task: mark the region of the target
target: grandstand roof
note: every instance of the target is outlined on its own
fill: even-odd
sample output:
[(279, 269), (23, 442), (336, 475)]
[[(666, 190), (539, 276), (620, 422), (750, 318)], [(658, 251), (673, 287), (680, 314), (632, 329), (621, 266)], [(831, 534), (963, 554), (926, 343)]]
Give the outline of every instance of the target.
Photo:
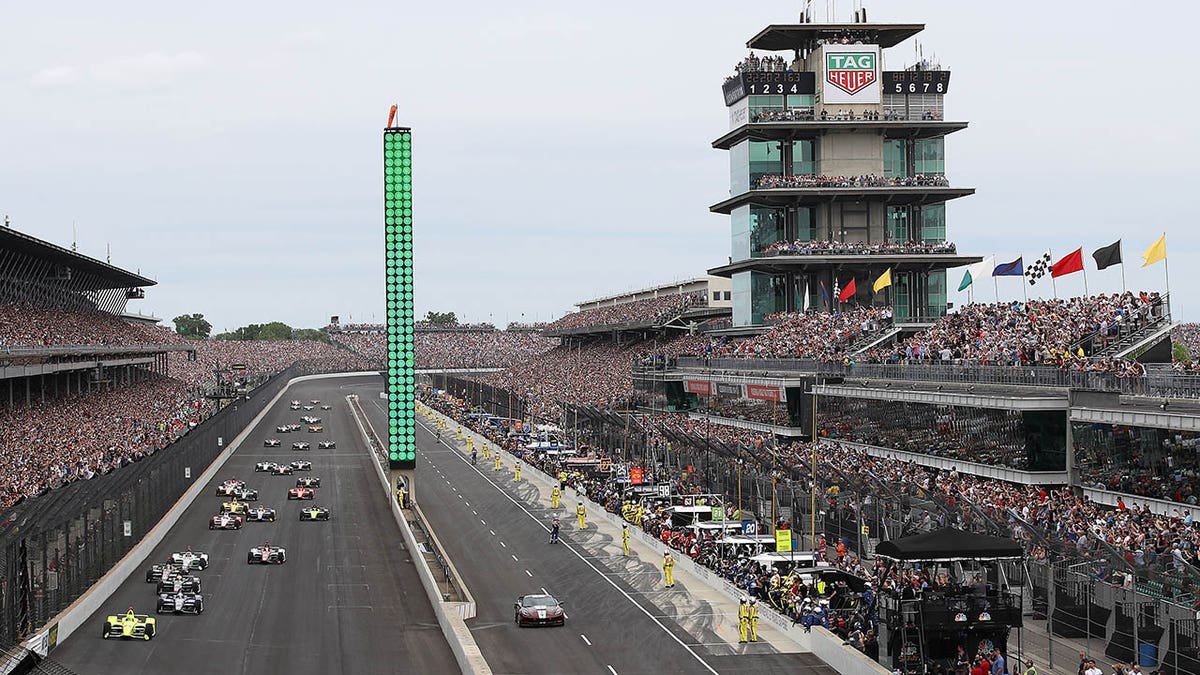
[(69, 268), (89, 273), (96, 281), (91, 290), (155, 286), (157, 282), (143, 276), (22, 233), (9, 227), (0, 227), (0, 250), (7, 249)]
[(979, 256), (968, 256), (951, 253), (943, 254), (897, 254), (824, 255), (820, 254), (802, 255), (782, 255), (747, 259), (710, 269), (708, 273), (718, 276), (728, 277), (737, 272), (749, 270), (780, 273), (808, 268), (834, 267), (840, 269), (882, 268), (888, 265), (898, 271), (916, 270), (947, 269), (977, 263), (983, 259)]

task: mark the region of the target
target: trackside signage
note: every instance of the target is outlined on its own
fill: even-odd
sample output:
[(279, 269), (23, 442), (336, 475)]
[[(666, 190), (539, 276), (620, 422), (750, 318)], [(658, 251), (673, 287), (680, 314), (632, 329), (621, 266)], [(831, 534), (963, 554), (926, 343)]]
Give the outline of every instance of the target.
[(780, 402), (786, 400), (784, 396), (782, 388), (773, 386), (753, 385), (746, 385), (746, 394), (748, 398), (765, 401)]
[(711, 381), (685, 380), (685, 392), (702, 395), (711, 395), (712, 391)]
[(824, 57), (823, 102), (827, 104), (849, 103), (866, 104), (879, 104), (881, 100), (880, 75), (880, 55), (878, 45), (825, 45), (823, 49)]

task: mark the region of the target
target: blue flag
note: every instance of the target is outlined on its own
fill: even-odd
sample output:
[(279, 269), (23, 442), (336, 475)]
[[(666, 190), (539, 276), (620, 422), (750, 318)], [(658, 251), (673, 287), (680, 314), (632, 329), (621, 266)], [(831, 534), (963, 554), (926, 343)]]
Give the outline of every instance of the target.
[(997, 265), (992, 272), (992, 276), (1024, 276), (1023, 257), (1018, 257), (1015, 261), (1008, 263)]
[(826, 308), (830, 307), (830, 296), (828, 291), (822, 279), (819, 284), (821, 294)]

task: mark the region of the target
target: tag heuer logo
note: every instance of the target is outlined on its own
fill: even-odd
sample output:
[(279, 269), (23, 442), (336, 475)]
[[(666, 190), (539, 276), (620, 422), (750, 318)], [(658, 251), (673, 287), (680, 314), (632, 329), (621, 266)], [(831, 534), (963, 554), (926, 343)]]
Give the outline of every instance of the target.
[(863, 53), (839, 52), (826, 54), (826, 81), (850, 95), (854, 94), (872, 84), (876, 81), (876, 54), (869, 52)]

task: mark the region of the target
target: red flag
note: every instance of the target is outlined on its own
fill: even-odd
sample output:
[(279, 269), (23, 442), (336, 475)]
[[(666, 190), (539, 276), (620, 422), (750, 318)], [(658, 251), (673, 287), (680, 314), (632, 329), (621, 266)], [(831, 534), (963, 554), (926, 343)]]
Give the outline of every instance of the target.
[(856, 294), (856, 287), (855, 280), (852, 278), (850, 282), (846, 285), (838, 295), (839, 301), (846, 302)]
[(1051, 276), (1055, 278), (1076, 272), (1082, 271), (1084, 268), (1082, 258), (1082, 249), (1080, 248), (1062, 258), (1051, 267)]

